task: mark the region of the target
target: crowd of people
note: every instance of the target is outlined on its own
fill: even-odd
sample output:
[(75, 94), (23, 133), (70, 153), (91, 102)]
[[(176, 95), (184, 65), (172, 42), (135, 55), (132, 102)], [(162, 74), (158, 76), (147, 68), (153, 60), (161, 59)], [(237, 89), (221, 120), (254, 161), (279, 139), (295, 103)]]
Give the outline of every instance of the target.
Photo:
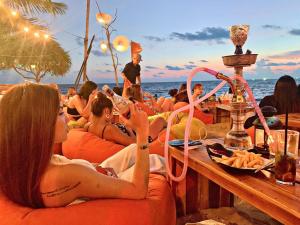
[[(141, 57), (138, 53), (132, 57), (132, 62), (126, 65), (122, 73), (124, 80), (123, 90), (117, 87), (113, 90), (128, 101), (130, 112), (130, 119), (119, 114), (119, 121), (115, 121), (113, 116), (114, 104), (111, 99), (98, 90), (97, 84), (91, 81), (85, 82), (77, 93), (74, 87), (69, 88), (66, 97), (61, 94), (57, 85), (53, 84), (47, 85), (27, 83), (16, 85), (5, 94), (0, 103), (0, 184), (1, 190), (9, 199), (20, 204), (35, 208), (65, 206), (80, 198), (117, 198), (140, 199), (145, 198), (148, 186), (148, 177), (150, 172), (165, 173), (164, 160), (160, 155), (149, 155), (149, 144), (158, 137), (159, 133), (166, 128), (166, 120), (161, 117), (149, 122), (147, 117), (161, 113), (174, 111), (180, 105), (189, 103), (186, 87), (184, 83), (177, 89), (171, 89), (169, 93), (170, 97), (157, 99), (149, 93), (142, 92), (141, 86), (140, 65)], [(53, 154), (53, 149), (57, 143), (62, 143), (67, 139), (68, 121), (75, 121), (81, 125), (85, 131), (107, 140), (127, 146), (122, 150), (100, 164), (93, 164), (84, 160), (72, 160), (60, 155)], [(290, 112), (300, 112), (300, 92), (294, 79), (289, 76), (283, 76), (276, 83), (273, 95), (267, 96), (260, 102), (260, 106), (269, 105), (274, 106), (279, 114)], [(203, 93), (203, 84), (197, 83), (193, 88), (193, 100), (200, 98)], [(109, 175), (103, 173), (106, 167), (112, 167), (114, 172)], [(199, 113), (203, 113), (204, 109), (200, 105), (195, 108)]]

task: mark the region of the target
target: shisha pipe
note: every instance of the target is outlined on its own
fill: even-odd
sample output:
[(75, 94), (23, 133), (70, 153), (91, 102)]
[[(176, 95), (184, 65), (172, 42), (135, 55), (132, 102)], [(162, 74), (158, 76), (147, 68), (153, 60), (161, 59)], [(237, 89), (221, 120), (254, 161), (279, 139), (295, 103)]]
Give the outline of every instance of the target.
[[(167, 173), (171, 180), (179, 182), (185, 178), (187, 170), (188, 158), (188, 141), (190, 134), (190, 130), (191, 122), (194, 112), (194, 105), (198, 104), (206, 99), (215, 93), (220, 89), (228, 82), (231, 86), (233, 91), (235, 91), (233, 84), (232, 79), (237, 79), (244, 83), (247, 92), (261, 121), (267, 134), (270, 136), (270, 131), (260, 109), (257, 104), (254, 97), (252, 92), (247, 83), (242, 77), (235, 76), (229, 77), (210, 69), (203, 67), (195, 68), (188, 77), (187, 82), (187, 92), (189, 101), (189, 105), (187, 105), (172, 112), (168, 119), (166, 135), (165, 139), (164, 152)], [(180, 176), (176, 177), (172, 174), (169, 166), (168, 147), (169, 136), (173, 118), (180, 112), (187, 110), (189, 108), (189, 113), (184, 136), (184, 155), (183, 170)], [(225, 79), (211, 91), (207, 94), (201, 98), (195, 101), (193, 101), (191, 90), (191, 83), (192, 79), (197, 73), (202, 71), (212, 75), (219, 79)]]

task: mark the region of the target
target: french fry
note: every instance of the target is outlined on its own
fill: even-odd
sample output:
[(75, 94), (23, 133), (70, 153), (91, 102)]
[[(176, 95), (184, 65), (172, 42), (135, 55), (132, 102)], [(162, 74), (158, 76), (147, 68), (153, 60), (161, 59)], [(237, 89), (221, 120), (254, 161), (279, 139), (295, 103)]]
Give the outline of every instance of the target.
[(260, 160), (258, 157), (257, 159), (255, 159), (248, 163), (248, 167), (253, 168), (251, 167), (255, 167), (253, 166), (257, 164), (261, 161)]

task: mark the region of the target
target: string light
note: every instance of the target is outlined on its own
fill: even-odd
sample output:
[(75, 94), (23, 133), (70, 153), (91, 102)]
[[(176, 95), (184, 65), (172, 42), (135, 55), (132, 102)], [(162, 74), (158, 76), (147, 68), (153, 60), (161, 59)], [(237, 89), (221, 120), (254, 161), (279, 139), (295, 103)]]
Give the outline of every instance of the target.
[(101, 41), (100, 44), (100, 48), (103, 52), (107, 52), (106, 51), (108, 47), (107, 44), (103, 41)]
[(34, 36), (37, 38), (41, 37), (39, 36), (41, 35), (37, 32), (34, 32)]
[(17, 16), (17, 12), (15, 11), (11, 11), (11, 15), (15, 17)]
[[(28, 26), (20, 26), (23, 28), (21, 28), (23, 32), (28, 33), (29, 33), (30, 29)], [(8, 10), (13, 17), (17, 17), (18, 16), (18, 12), (14, 10)], [(34, 37), (36, 38), (40, 38), (41, 34), (37, 31), (35, 32), (33, 32)], [(50, 38), (50, 35), (46, 33), (44, 35), (43, 33), (43, 37), (46, 41), (47, 40)], [(2, 6), (1, 0), (0, 1), (0, 6)]]
[(44, 39), (48, 40), (49, 36), (48, 34), (44, 34)]

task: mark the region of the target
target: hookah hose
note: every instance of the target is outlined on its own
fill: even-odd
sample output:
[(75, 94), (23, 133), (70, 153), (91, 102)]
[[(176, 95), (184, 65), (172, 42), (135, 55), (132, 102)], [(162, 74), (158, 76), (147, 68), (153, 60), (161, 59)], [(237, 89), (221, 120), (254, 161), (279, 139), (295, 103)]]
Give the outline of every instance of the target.
[[(192, 98), (191, 85), (192, 78), (199, 72), (205, 72), (210, 74), (214, 76), (217, 76), (218, 72), (205, 68), (201, 67), (203, 68), (198, 68), (194, 69), (188, 77), (187, 82), (187, 92), (189, 101), (189, 105), (187, 105), (172, 112), (170, 115), (168, 119), (166, 136), (165, 138), (164, 153), (166, 165), (166, 169), (168, 174), (172, 181), (173, 180), (179, 182), (184, 179), (187, 171), (188, 157), (188, 140), (190, 135), (190, 131), (191, 123), (193, 117), (194, 111), (194, 104), (198, 104), (212, 95), (216, 92), (226, 84), (226, 81), (223, 81), (216, 87), (210, 92), (198, 100), (194, 102)], [(184, 140), (184, 164), (182, 174), (178, 177), (173, 176), (172, 172), (171, 172), (169, 164), (168, 149), (168, 143), (169, 139), (170, 131), (172, 124), (173, 118), (180, 112), (187, 110), (188, 109), (189, 109), (189, 113), (188, 118), (185, 129)]]
[(252, 103), (259, 118), (263, 126), (266, 133), (267, 133), (268, 137), (270, 137), (270, 141), (273, 142), (273, 139), (270, 133), (270, 130), (262, 113), (259, 106), (258, 105), (255, 99), (251, 89), (248, 84), (246, 80), (243, 77), (239, 76), (234, 76), (230, 78), (233, 79), (235, 79), (241, 81), (244, 85), (244, 87), (249, 96), (250, 100)]
[[(194, 111), (194, 105), (198, 104), (208, 98), (215, 93), (225, 85), (228, 81), (223, 81), (219, 84), (211, 91), (204, 96), (194, 102), (192, 98), (191, 85), (192, 78), (199, 72), (205, 72), (214, 76), (217, 78), (218, 72), (204, 67), (199, 68), (195, 68), (188, 77), (187, 82), (187, 92), (189, 101), (189, 105), (187, 105), (172, 112), (168, 118), (166, 135), (165, 140), (164, 149), (164, 153), (167, 173), (171, 180), (178, 182), (182, 181), (186, 176), (188, 160), (188, 140), (190, 135), (190, 131), (191, 123), (193, 117)], [(168, 153), (169, 151), (168, 147), (169, 147), (168, 143), (173, 119), (178, 113), (184, 111), (189, 109), (188, 119), (186, 124), (184, 138), (184, 153), (183, 170), (180, 176), (175, 177), (170, 169)], [(253, 104), (258, 115), (265, 129), (268, 136), (270, 133), (269, 129), (259, 107), (258, 106), (253, 95), (253, 94), (246, 81), (243, 77), (233, 76), (228, 79), (237, 79), (243, 82), (246, 90), (249, 95), (250, 99)]]

